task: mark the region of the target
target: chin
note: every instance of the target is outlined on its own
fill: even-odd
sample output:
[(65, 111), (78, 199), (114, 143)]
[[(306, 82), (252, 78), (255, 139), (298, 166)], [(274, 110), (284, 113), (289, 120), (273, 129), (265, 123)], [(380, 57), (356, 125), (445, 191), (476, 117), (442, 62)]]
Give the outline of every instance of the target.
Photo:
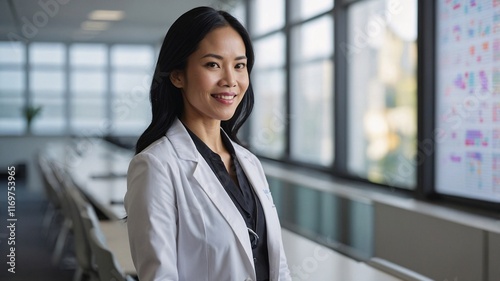
[(226, 121), (230, 120), (233, 116), (230, 116), (230, 117), (219, 119), (222, 121)]
[(222, 117), (218, 119), (222, 121), (227, 121), (231, 119), (234, 115), (234, 112), (233, 114), (221, 116)]
[(232, 112), (228, 112), (220, 113), (217, 119), (221, 121), (227, 121), (234, 117), (235, 112), (234, 111)]

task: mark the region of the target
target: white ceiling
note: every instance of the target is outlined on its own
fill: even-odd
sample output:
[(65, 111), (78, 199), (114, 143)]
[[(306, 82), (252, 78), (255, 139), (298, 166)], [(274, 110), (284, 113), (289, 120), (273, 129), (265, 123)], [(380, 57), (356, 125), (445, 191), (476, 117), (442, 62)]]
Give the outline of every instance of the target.
[[(50, 41), (67, 42), (93, 42), (116, 43), (160, 43), (169, 27), (177, 17), (188, 10), (197, 6), (209, 6), (217, 8), (227, 9), (238, 0), (115, 0), (114, 0), (0, 0), (0, 40), (16, 40), (28, 42), (46, 42)], [(125, 15), (122, 21), (110, 22), (110, 28), (104, 31), (89, 33), (81, 30), (81, 24), (88, 19), (89, 13), (95, 10), (123, 10)]]

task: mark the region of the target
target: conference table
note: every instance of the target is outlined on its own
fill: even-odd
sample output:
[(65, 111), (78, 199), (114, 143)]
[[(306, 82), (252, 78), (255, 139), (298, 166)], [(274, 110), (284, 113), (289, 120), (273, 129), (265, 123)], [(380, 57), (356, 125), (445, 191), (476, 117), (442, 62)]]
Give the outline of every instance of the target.
[(126, 216), (123, 204), (123, 198), (126, 192), (126, 175), (129, 162), (133, 156), (133, 152), (119, 147), (101, 139), (87, 139), (83, 140), (73, 140), (51, 143), (46, 147), (45, 152), (47, 156), (67, 173), (67, 174), (88, 198), (94, 206), (108, 218), (111, 220), (117, 220), (122, 219)]

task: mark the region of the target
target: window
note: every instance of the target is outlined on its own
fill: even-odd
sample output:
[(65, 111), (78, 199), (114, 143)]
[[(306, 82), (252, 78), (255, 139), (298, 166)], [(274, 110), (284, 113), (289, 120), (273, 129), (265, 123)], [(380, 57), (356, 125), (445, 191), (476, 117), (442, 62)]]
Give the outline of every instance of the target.
[(70, 110), (71, 130), (73, 134), (93, 134), (97, 133), (104, 134), (106, 129), (106, 122), (107, 118), (106, 113), (107, 108), (106, 104), (107, 82), (108, 78), (106, 68), (108, 61), (108, 53), (106, 45), (102, 44), (74, 44), (70, 46), (70, 87), (71, 99)]
[(332, 9), (335, 1), (329, 0), (295, 0), (292, 1), (293, 5), (292, 14), (292, 18), (294, 21), (307, 19), (311, 17), (328, 11)]
[(417, 23), (416, 18), (417, 8), (415, 0), (409, 1), (372, 0), (357, 2), (348, 7), (348, 44), (343, 46), (342, 50), (347, 57), (348, 65), (348, 154), (347, 165), (350, 173), (373, 182), (408, 188), (414, 188), (416, 184), (416, 165), (414, 161), (416, 150), (416, 76), (417, 54), (416, 45)]
[(251, 116), (253, 124), (251, 127), (251, 137), (250, 142), (254, 149), (260, 153), (268, 155), (272, 157), (279, 158), (284, 154), (285, 144), (286, 109), (285, 106), (285, 89), (286, 79), (284, 66), (285, 64), (285, 37), (281, 32), (256, 41), (254, 45), (256, 57), (252, 80), (255, 96), (255, 102), (253, 114)]
[[(0, 42), (0, 135), (20, 135), (29, 132), (38, 135), (63, 135), (67, 134), (84, 135), (105, 135), (109, 134), (128, 135), (139, 135), (150, 122), (149, 88), (151, 84), (152, 69), (155, 52), (152, 45), (115, 45), (82, 43), (66, 44), (58, 42), (46, 43), (39, 42), (28, 44), (9, 42)], [(40, 107), (41, 110), (28, 131), (25, 113), (26, 105), (32, 109)]]
[(291, 86), (290, 90), (291, 94), (291, 157), (299, 161), (326, 166), (331, 166), (333, 159), (333, 62), (333, 20), (329, 14), (318, 19), (304, 23), (293, 28), (291, 33), (292, 39), (292, 45)]
[(224, 8), (221, 9), (226, 10), (240, 22), (243, 26), (247, 27), (246, 11), (246, 7), (244, 1), (233, 1), (235, 2), (230, 2), (227, 8), (222, 7)]
[(253, 4), (251, 8), (252, 14), (252, 18), (251, 22), (252, 24), (251, 31), (253, 35), (261, 35), (284, 27), (285, 23), (285, 0), (255, 0), (251, 2)]
[[(333, 1), (272, 1), (274, 17), (267, 17), (262, 1), (249, 1), (251, 25), (250, 31), (256, 50), (256, 64), (253, 74), (253, 84), (256, 97), (254, 113), (251, 118), (250, 144), (257, 154), (273, 159), (331, 169), (333, 173), (346, 174), (373, 182), (410, 189), (415, 188), (416, 180), (417, 86), (416, 72), (417, 68), (417, 1), (372, 0), (343, 2), (340, 7), (336, 7)], [(340, 120), (335, 120), (336, 94), (348, 106), (339, 113), (347, 112)], [(337, 28), (346, 34), (337, 38), (345, 38), (335, 43), (335, 13), (347, 19)], [(342, 61), (342, 69), (335, 71), (335, 56)], [(338, 164), (334, 153), (335, 149), (347, 152), (341, 155)], [(334, 136), (336, 128), (346, 128), (345, 134)], [(335, 76), (346, 77), (345, 81), (334, 81)], [(336, 138), (342, 138), (341, 147), (336, 147)], [(346, 91), (334, 94), (334, 88), (342, 89)], [(334, 167), (342, 168), (338, 172)]]
[(32, 43), (29, 49), (29, 61), (30, 65), (29, 76), (29, 94), (32, 99), (31, 106), (41, 106), (41, 115), (34, 120), (32, 128), (32, 132), (36, 134), (47, 134), (62, 133), (65, 129), (65, 115), (66, 73), (65, 69), (66, 59), (66, 48), (64, 44), (58, 43)]
[(112, 114), (111, 119), (113, 124), (112, 131), (116, 134), (139, 135), (147, 126), (151, 119), (151, 113), (149, 99), (149, 92), (152, 80), (154, 55), (153, 57), (153, 47), (142, 45), (116, 45), (111, 48), (111, 89), (112, 97), (111, 110)]
[(333, 162), (333, 114), (334, 110), (333, 95), (333, 46), (334, 26), (332, 12), (334, 1), (263, 1), (251, 1), (251, 27), (250, 32), (254, 39), (256, 62), (253, 73), (253, 82), (255, 97), (254, 112), (251, 117), (251, 131), (250, 144), (255, 151), (262, 156), (277, 159), (287, 159), (291, 161), (329, 167)]
[(253, 0), (250, 7), (251, 14), (250, 19), (251, 26), (249, 31), (251, 35), (263, 35), (260, 39), (253, 40), (256, 58), (255, 65), (252, 74), (252, 83), (255, 96), (255, 103), (253, 112), (251, 116), (250, 137), (250, 144), (254, 150), (262, 155), (279, 159), (285, 155), (286, 145), (287, 112), (285, 95), (287, 90), (286, 58), (286, 35), (281, 30), (285, 25), (285, 9), (286, 1), (280, 0)]
[(23, 111), (25, 103), (26, 79), (24, 70), (26, 61), (26, 51), (25, 46), (20, 43), (8, 42), (1, 42), (0, 45), (0, 128), (2, 134), (21, 134), (25, 132), (26, 126)]

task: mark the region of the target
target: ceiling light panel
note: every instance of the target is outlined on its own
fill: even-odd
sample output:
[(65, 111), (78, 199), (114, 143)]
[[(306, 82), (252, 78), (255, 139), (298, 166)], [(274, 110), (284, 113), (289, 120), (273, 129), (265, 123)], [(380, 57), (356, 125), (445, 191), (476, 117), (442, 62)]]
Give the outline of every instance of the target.
[(108, 29), (109, 25), (109, 23), (108, 22), (100, 21), (86, 21), (81, 24), (81, 28), (84, 30), (104, 30)]
[(124, 17), (124, 12), (119, 10), (95, 10), (89, 14), (88, 18), (91, 20), (114, 21), (118, 21), (123, 19)]

